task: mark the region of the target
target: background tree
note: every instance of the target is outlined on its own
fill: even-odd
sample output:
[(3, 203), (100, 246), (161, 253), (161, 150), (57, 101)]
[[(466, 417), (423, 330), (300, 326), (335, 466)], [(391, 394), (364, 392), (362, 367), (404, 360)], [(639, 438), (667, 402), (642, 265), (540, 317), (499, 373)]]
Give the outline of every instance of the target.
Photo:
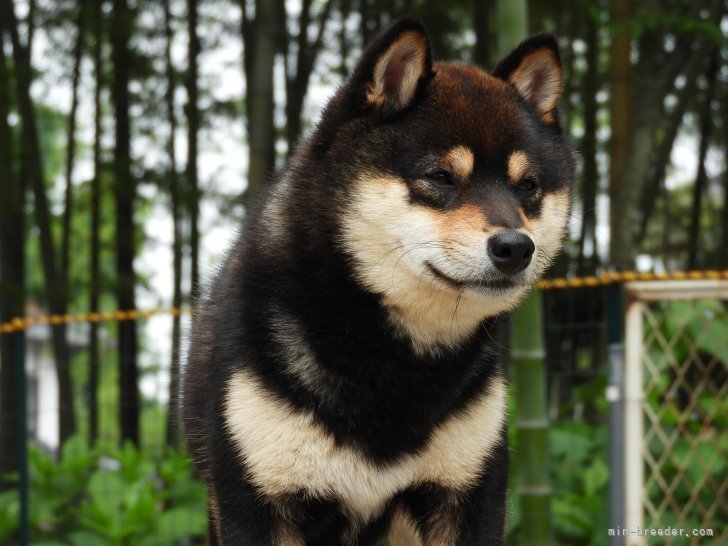
[[(9, 62), (5, 55), (4, 48), (0, 47), (0, 178), (3, 189), (3, 197), (0, 201), (0, 323), (6, 323), (24, 314), (25, 298), (25, 178), (16, 176), (15, 145), (9, 122), (10, 88)], [(18, 347), (24, 344), (24, 332), (19, 332), (14, 335), (0, 335), (0, 444), (3, 448), (0, 452), (0, 491), (14, 487), (5, 477), (18, 470), (19, 437), (20, 393), (17, 387), (18, 358), (16, 354)], [(7, 30), (5, 17), (0, 17), (0, 46), (4, 43)]]
[(198, 67), (201, 46), (198, 34), (198, 5), (197, 0), (187, 0), (188, 52), (188, 69), (186, 74), (185, 85), (187, 92), (187, 102), (185, 110), (188, 124), (187, 139), (188, 149), (185, 173), (186, 183), (186, 202), (190, 225), (189, 232), (191, 280), (190, 293), (190, 301), (193, 305), (199, 294), (200, 265), (199, 260), (199, 210), (201, 194), (199, 189), (198, 170), (198, 141), (200, 125), (200, 115), (198, 101), (198, 82), (199, 78)]
[[(111, 28), (112, 59), (113, 67), (112, 97), (115, 116), (115, 140), (113, 165), (116, 233), (116, 262), (117, 276), (116, 297), (119, 310), (136, 310), (135, 286), (136, 282), (134, 259), (136, 250), (134, 220), (135, 211), (136, 183), (131, 171), (131, 141), (129, 84), (133, 62), (129, 42), (133, 26), (133, 14), (126, 0), (113, 0), (113, 24)], [(139, 444), (139, 424), (140, 402), (138, 382), (137, 349), (137, 323), (133, 320), (121, 320), (118, 324), (119, 378), (119, 393), (121, 436), (122, 440), (131, 440), (134, 444)]]
[[(303, 101), (308, 88), (312, 71), (323, 42), (324, 33), (334, 4), (334, 0), (326, 0), (319, 9), (317, 15), (313, 13), (313, 0), (303, 0), (301, 7), (301, 12), (297, 22), (297, 32), (286, 41), (284, 53), (284, 61), (286, 85), (286, 136), (289, 154), (292, 153), (301, 134)], [(314, 20), (316, 29), (314, 33), (309, 32), (309, 28)], [(285, 14), (285, 3), (281, 2), (280, 10)], [(312, 39), (308, 36), (313, 34)]]
[(61, 267), (63, 290), (67, 293), (69, 289), (70, 257), (71, 221), (73, 211), (73, 178), (76, 155), (76, 133), (80, 69), (84, 48), (87, 24), (87, 0), (80, 0), (78, 10), (76, 27), (77, 31), (75, 43), (73, 50), (73, 61), (70, 111), (68, 117), (68, 126), (66, 144), (66, 171), (65, 175), (66, 181), (62, 227), (61, 256)]
[[(93, 158), (93, 173), (90, 183), (90, 238), (88, 251), (90, 256), (89, 301), (89, 312), (99, 314), (100, 286), (100, 221), (102, 162), (101, 154), (102, 128), (102, 118), (101, 93), (103, 81), (102, 51), (103, 31), (103, 0), (95, 2), (93, 13), (94, 42), (93, 53), (93, 64), (95, 73), (93, 95), (94, 111)], [(99, 354), (99, 326), (97, 321), (92, 321), (89, 330), (89, 372), (88, 389), (89, 411), (89, 439), (91, 444), (95, 443), (98, 437), (99, 410), (98, 397), (99, 371), (101, 366)]]
[(582, 275), (595, 270), (598, 263), (596, 231), (597, 227), (596, 208), (596, 199), (599, 186), (598, 157), (598, 143), (597, 139), (599, 107), (597, 97), (600, 88), (599, 67), (599, 49), (598, 22), (592, 12), (585, 10), (581, 15), (581, 19), (585, 33), (584, 39), (586, 51), (585, 56), (586, 70), (584, 75), (580, 94), (584, 129), (581, 141), (582, 170), (581, 185), (582, 208), (580, 235), (578, 243), (577, 272)]
[[(21, 163), (20, 176), (24, 178), (32, 189), (36, 224), (38, 228), (41, 251), (41, 258), (49, 310), (54, 315), (66, 315), (68, 307), (62, 275), (58, 262), (58, 250), (53, 238), (51, 213), (46, 192), (41, 147), (37, 126), (36, 114), (30, 91), (32, 73), (29, 44), (21, 43), (18, 23), (13, 3), (8, 0), (4, 0), (0, 5), (12, 46), (15, 75), (15, 83), (17, 107), (21, 123)], [(66, 325), (62, 322), (51, 326), (53, 350), (55, 356), (59, 395), (59, 435), (62, 442), (75, 432), (76, 424), (72, 383), (69, 365), (70, 356), (66, 336)], [(23, 181), (19, 187), (23, 187), (27, 183)]]
[[(173, 281), (172, 308), (179, 310), (182, 304), (182, 250), (183, 246), (181, 226), (182, 201), (177, 166), (176, 142), (177, 124), (174, 101), (176, 76), (171, 56), (173, 33), (169, 0), (164, 0), (165, 56), (166, 91), (165, 96), (169, 128), (169, 136), (167, 146), (169, 158), (169, 170), (168, 177), (173, 235)], [(177, 312), (173, 318), (168, 410), (167, 415), (166, 440), (168, 445), (176, 447), (179, 442), (180, 343), (181, 329), (181, 316)]]
[(717, 47), (713, 47), (707, 66), (705, 88), (699, 110), (699, 146), (697, 174), (693, 186), (693, 197), (690, 218), (690, 228), (688, 242), (688, 254), (687, 267), (692, 270), (698, 268), (698, 258), (702, 244), (699, 235), (702, 207), (702, 200), (707, 181), (706, 158), (713, 131), (713, 119), (712, 104), (714, 96), (717, 77), (719, 52)]
[(245, 0), (242, 0), (244, 42), (247, 46), (244, 53), (247, 96), (249, 162), (246, 195), (254, 195), (263, 187), (274, 171), (275, 159), (275, 128), (273, 116), (274, 109), (273, 72), (276, 52), (280, 49), (280, 21), (279, 7), (276, 2), (261, 0), (255, 2), (255, 15), (253, 20), (247, 8)]

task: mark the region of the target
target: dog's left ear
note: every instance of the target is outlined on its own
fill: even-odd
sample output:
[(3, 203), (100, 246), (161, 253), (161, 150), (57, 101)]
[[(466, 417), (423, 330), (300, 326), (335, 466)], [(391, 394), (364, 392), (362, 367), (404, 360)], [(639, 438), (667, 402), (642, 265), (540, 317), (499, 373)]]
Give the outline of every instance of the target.
[(413, 100), (421, 83), (432, 74), (432, 63), (429, 39), (422, 24), (414, 19), (402, 19), (396, 23), (373, 43), (365, 52), (352, 78), (352, 82), (358, 92), (360, 105), (384, 114), (393, 114), (406, 108)]
[(543, 122), (549, 125), (557, 124), (558, 119), (556, 107), (563, 87), (563, 76), (557, 41), (552, 34), (538, 34), (524, 41), (512, 52), (505, 58), (499, 62), (493, 71), (493, 75), (513, 84), (518, 91), (534, 108)]

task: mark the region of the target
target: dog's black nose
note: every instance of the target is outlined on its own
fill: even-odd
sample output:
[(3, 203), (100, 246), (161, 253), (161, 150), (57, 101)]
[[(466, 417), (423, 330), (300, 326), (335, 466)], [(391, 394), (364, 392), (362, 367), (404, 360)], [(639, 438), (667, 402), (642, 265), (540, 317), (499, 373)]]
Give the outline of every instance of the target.
[(522, 233), (515, 231), (503, 231), (491, 236), (488, 240), (488, 252), (491, 259), (498, 270), (506, 274), (514, 274), (524, 270), (530, 264), (535, 248), (534, 244), (530, 237)]

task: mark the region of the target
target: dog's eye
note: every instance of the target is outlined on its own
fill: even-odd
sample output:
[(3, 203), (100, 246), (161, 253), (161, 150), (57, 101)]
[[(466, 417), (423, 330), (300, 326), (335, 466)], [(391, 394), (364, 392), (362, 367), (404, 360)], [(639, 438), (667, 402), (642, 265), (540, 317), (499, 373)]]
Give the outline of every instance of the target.
[(519, 192), (526, 193), (532, 193), (536, 191), (538, 187), (538, 180), (534, 177), (526, 177), (519, 182), (516, 188)]
[(439, 170), (424, 174), (423, 178), (430, 182), (439, 186), (455, 186), (454, 180), (449, 172), (444, 170)]

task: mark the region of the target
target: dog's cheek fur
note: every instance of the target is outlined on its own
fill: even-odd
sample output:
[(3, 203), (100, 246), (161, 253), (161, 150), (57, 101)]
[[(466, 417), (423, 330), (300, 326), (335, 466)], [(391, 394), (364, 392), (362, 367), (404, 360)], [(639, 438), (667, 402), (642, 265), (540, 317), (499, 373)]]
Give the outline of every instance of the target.
[(539, 276), (547, 269), (561, 249), (570, 213), (570, 193), (565, 189), (559, 192), (549, 193), (544, 196), (539, 217), (530, 220), (530, 233), (536, 245), (537, 252), (534, 258)]
[(364, 287), (381, 296), (396, 328), (411, 339), (414, 349), (422, 353), (453, 347), (472, 334), (484, 318), (497, 315), (515, 306), (528, 289), (514, 290), (506, 294), (491, 297), (474, 293), (468, 290), (458, 291), (431, 276), (424, 265), (426, 261), (449, 270), (458, 268), (461, 276), (476, 277), (477, 267), (485, 258), (487, 220), (480, 214), (465, 207), (447, 214), (412, 205), (405, 182), (395, 177), (370, 173), (358, 178), (349, 198), (349, 205), (341, 216), (341, 243), (354, 261), (353, 269)]

